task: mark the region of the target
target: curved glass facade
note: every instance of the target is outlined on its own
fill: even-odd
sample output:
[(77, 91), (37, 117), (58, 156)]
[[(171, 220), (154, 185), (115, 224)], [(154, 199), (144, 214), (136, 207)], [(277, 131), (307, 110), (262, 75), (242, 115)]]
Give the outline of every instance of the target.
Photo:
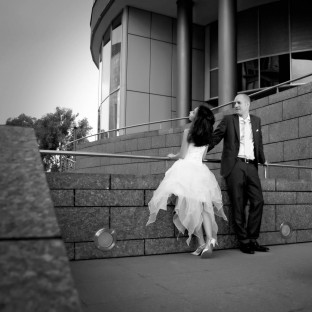
[[(238, 91), (250, 91), (272, 86), (304, 75), (312, 72), (312, 20), (308, 8), (310, 4), (308, 0), (290, 0), (286, 1), (279, 1), (237, 13), (237, 82)], [(210, 98), (218, 97), (218, 23), (214, 22), (210, 27)], [(311, 81), (310, 77), (303, 81)], [(295, 83), (302, 82), (297, 80)]]
[[(173, 127), (174, 123), (170, 122), (148, 125), (143, 124), (177, 117), (177, 68), (176, 19), (137, 8), (129, 7), (123, 9), (122, 13), (116, 17), (103, 34), (99, 57), (99, 132), (140, 124), (137, 128), (111, 132), (109, 136)], [(237, 92), (252, 93), (260, 89), (272, 86), (308, 74), (312, 72), (312, 21), (308, 9), (310, 0), (285, 0), (272, 2), (237, 13)], [(192, 108), (205, 101), (215, 106), (218, 99), (218, 78), (219, 74), (218, 53), (218, 21), (205, 26), (193, 24), (192, 61)], [(310, 77), (294, 83), (311, 81)]]

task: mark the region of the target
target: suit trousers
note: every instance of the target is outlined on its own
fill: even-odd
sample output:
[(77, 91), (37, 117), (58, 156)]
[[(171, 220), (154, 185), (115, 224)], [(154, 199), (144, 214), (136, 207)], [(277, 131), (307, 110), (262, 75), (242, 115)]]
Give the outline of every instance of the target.
[[(230, 174), (226, 178), (229, 196), (231, 201), (233, 211), (235, 231), (238, 239), (241, 243), (247, 243), (250, 241), (255, 241), (259, 236), (264, 203), (261, 185), (256, 164), (242, 162), (237, 160)], [(246, 212), (246, 206), (249, 199), (249, 208), (248, 219)]]

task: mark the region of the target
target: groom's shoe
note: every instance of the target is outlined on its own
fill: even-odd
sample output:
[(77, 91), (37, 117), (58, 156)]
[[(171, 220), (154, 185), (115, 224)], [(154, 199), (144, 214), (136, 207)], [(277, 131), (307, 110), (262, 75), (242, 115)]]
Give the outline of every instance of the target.
[(239, 249), (244, 253), (249, 254), (254, 254), (255, 252), (255, 251), (250, 243), (240, 243)]
[(259, 245), (260, 244), (256, 241), (252, 242), (250, 242), (251, 247), (254, 251), (263, 252), (268, 252), (269, 250), (269, 248), (268, 247)]

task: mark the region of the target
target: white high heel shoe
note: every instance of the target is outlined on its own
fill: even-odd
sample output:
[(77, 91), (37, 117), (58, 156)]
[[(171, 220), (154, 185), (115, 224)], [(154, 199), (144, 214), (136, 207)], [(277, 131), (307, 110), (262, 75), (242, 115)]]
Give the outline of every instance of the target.
[(201, 254), (201, 258), (206, 259), (206, 258), (210, 258), (212, 256), (213, 250), (213, 246), (214, 248), (216, 244), (216, 240), (214, 238), (210, 238), (212, 239), (209, 239), (208, 244), (207, 243), (208, 247), (209, 248), (204, 248)]
[(203, 244), (200, 246), (193, 252), (191, 254), (195, 256), (200, 256), (202, 253), (205, 247), (205, 244)]

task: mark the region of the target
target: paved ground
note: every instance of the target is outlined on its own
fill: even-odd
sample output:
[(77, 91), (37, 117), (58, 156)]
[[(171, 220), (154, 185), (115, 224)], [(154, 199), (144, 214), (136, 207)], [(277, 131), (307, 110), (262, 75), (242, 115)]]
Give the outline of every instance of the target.
[(143, 312), (183, 312), (188, 311), (197, 312), (237, 312), (312, 312), (312, 243), (271, 246), (270, 253), (257, 253), (253, 255), (246, 255), (237, 250), (225, 250), (215, 251), (212, 259), (202, 259), (186, 253), (155, 256), (134, 257), (98, 260), (75, 261), (70, 263), (74, 279), (80, 295), (84, 312), (113, 312), (118, 311)]

